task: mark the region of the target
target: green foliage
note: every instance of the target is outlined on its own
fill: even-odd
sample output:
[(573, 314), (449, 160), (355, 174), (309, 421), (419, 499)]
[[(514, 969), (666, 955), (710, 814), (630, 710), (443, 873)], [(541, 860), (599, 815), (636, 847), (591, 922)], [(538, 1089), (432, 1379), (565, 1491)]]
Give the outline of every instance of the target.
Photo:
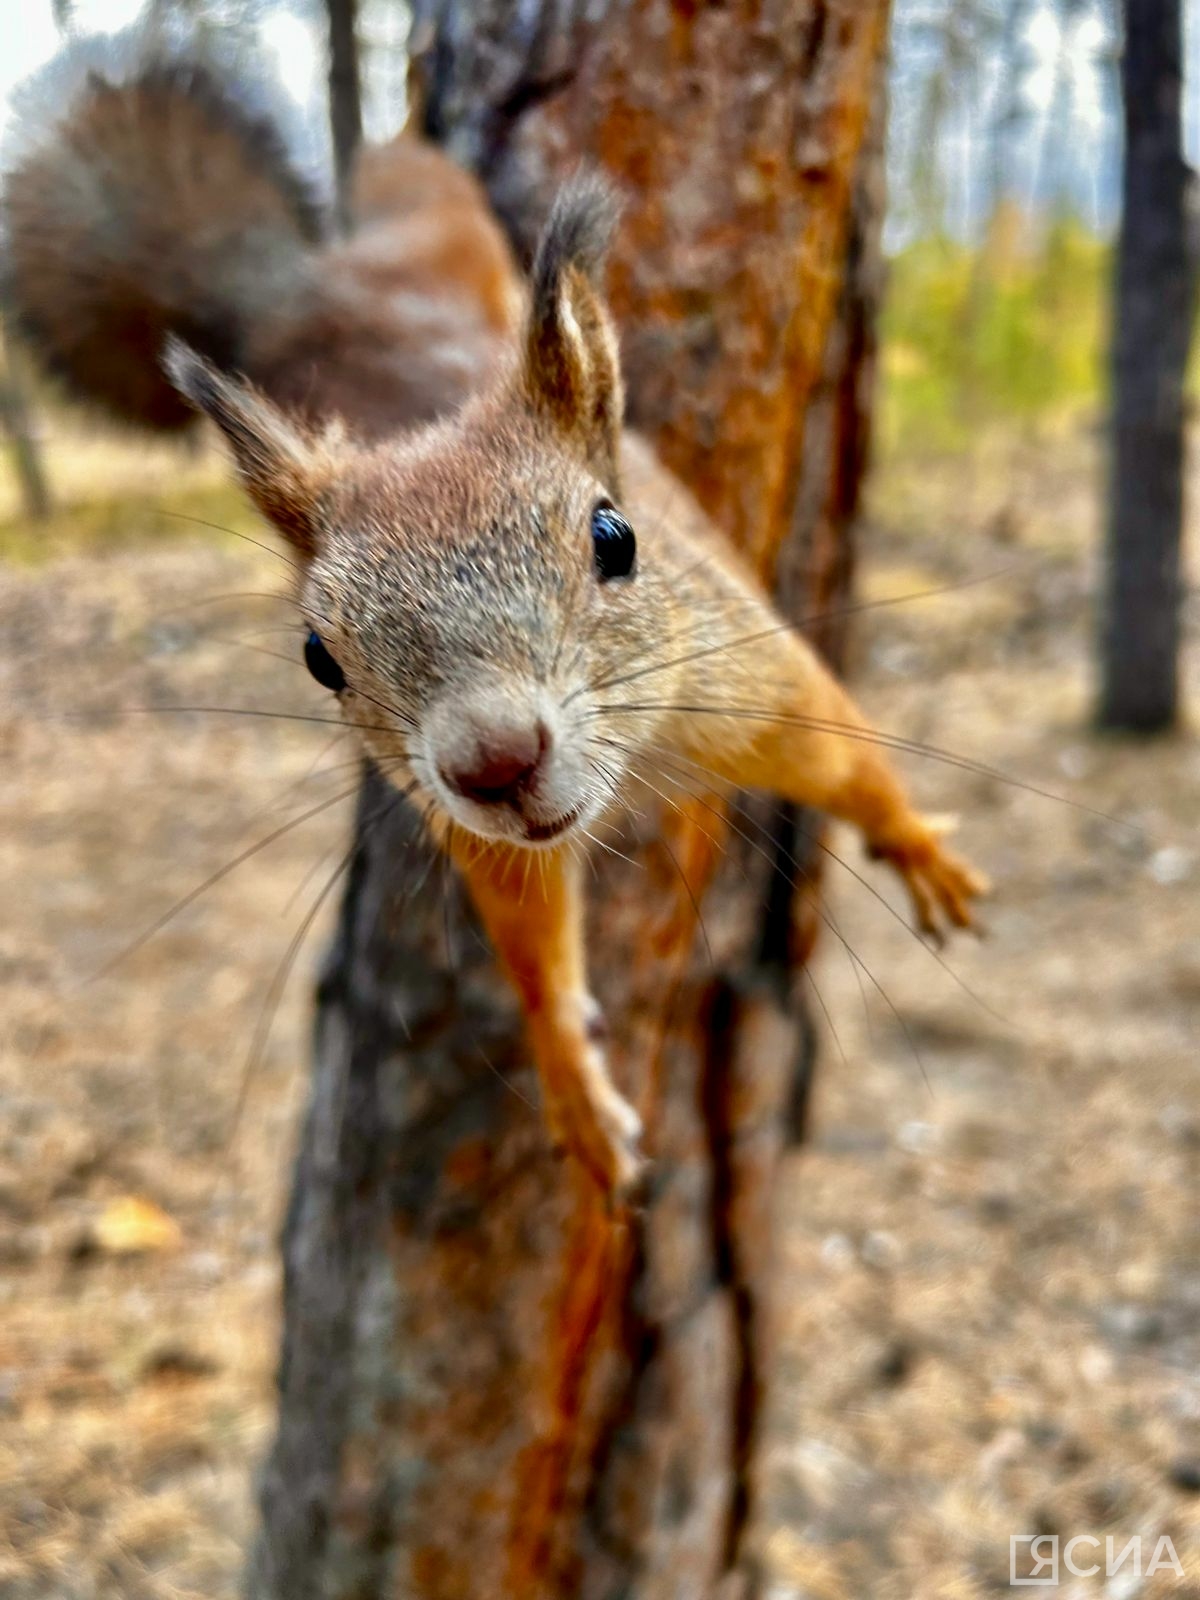
[(967, 248), (943, 238), (921, 239), (892, 260), (882, 328), (882, 375), (879, 416), (883, 451), (913, 452), (965, 448), (980, 430), (1006, 424), (1037, 432), (1101, 404), (1106, 387), (1107, 325), (1112, 248), (1071, 221), (1061, 221), (1035, 240), (1015, 214), (1000, 213), (983, 247)]

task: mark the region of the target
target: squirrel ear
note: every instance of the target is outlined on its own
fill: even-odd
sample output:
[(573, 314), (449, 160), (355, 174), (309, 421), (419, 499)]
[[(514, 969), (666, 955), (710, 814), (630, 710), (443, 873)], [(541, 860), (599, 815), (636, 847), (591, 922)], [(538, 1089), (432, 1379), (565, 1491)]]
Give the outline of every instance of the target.
[(313, 555), (317, 541), (317, 506), (319, 494), (328, 478), (328, 466), (314, 440), (294, 425), (275, 405), (243, 381), (222, 374), (182, 340), (171, 335), (164, 348), (163, 365), (173, 384), (191, 404), (208, 416), (219, 428), (230, 445), (238, 474), (250, 499), (302, 554)]
[(623, 402), (617, 335), (599, 287), (602, 269), (617, 218), (615, 193), (597, 173), (577, 175), (559, 192), (537, 250), (532, 273), (530, 308), (525, 332), (521, 381), (526, 401), (577, 443), (600, 476), (611, 480), (617, 469)]

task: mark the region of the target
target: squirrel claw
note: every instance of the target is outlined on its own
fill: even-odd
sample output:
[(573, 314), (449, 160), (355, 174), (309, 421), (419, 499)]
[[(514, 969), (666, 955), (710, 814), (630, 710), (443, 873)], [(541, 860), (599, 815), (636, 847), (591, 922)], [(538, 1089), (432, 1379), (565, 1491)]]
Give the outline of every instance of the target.
[(558, 1140), (587, 1173), (605, 1200), (611, 1213), (621, 1210), (634, 1199), (647, 1167), (640, 1150), (641, 1121), (633, 1107), (610, 1085), (594, 1086), (589, 1089), (581, 1088), (556, 1106), (551, 1119)]
[(922, 818), (916, 827), (900, 841), (874, 847), (873, 854), (889, 862), (904, 880), (910, 894), (919, 929), (931, 937), (939, 947), (944, 943), (947, 926), (978, 931), (973, 900), (990, 892), (990, 883), (986, 877), (944, 846), (940, 836), (947, 831), (940, 818), (932, 826)]
[(637, 1112), (611, 1082), (598, 1041), (605, 1033), (602, 1015), (590, 997), (584, 1006), (584, 1042), (582, 1059), (572, 1061), (569, 1073), (561, 1074), (555, 1092), (547, 1101), (546, 1112), (552, 1143), (570, 1154), (588, 1174), (603, 1195), (611, 1212), (625, 1209), (635, 1198), (647, 1166), (640, 1149), (642, 1122)]

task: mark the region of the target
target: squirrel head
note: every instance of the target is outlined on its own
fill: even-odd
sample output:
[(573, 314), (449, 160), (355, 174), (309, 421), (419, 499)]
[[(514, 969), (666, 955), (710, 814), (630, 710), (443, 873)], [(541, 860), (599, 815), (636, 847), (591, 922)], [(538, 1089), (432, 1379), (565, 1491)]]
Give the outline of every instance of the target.
[(300, 556), (299, 603), (310, 634), (307, 655), (315, 676), (337, 692), (345, 715), (382, 771), (399, 787), (413, 782), (435, 815), (484, 837), (529, 846), (548, 843), (586, 825), (612, 803), (627, 763), (600, 738), (595, 708), (604, 684), (663, 637), (669, 599), (653, 563), (638, 564), (636, 533), (621, 512), (621, 380), (616, 334), (598, 283), (615, 212), (602, 182), (583, 177), (560, 192), (537, 252), (520, 344), (495, 384), (451, 417), (370, 446), (354, 442), (338, 427), (314, 435), (240, 380), (225, 377), (177, 341), (168, 349), (166, 367), (180, 390), (222, 430), (248, 495)]

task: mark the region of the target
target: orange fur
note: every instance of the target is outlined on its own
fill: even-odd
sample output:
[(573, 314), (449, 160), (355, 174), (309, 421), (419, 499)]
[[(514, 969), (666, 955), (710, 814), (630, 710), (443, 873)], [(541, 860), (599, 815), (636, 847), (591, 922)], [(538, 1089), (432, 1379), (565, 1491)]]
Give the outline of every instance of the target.
[(350, 250), (362, 278), (394, 292), (437, 286), (438, 295), (469, 317), (481, 311), (489, 331), (501, 336), (512, 336), (523, 304), (509, 246), (491, 213), (477, 180), (447, 160), (440, 150), (404, 132), (382, 146), (364, 147), (356, 160), (351, 189), (351, 208), (356, 227)]

